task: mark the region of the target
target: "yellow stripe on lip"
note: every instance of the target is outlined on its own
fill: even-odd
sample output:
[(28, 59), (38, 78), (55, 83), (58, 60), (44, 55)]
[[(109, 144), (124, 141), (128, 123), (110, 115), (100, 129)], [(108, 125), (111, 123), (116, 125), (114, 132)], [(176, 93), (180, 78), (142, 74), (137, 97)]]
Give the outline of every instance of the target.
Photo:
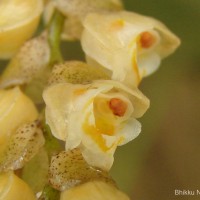
[(116, 144), (117, 143), (113, 143), (109, 148), (106, 144), (106, 141), (102, 134), (107, 135), (113, 136), (115, 131), (114, 130), (114, 126), (113, 128), (113, 129), (112, 129), (107, 132), (102, 132), (102, 130), (98, 128), (94, 125), (89, 123), (89, 117), (90, 113), (88, 113), (82, 127), (84, 132), (91, 137), (91, 138), (104, 152), (108, 151), (113, 148)]
[(132, 64), (133, 70), (135, 73), (137, 81), (137, 84), (138, 86), (141, 81), (141, 78), (139, 72), (137, 61), (136, 51), (134, 51), (132, 59)]
[(129, 48), (130, 49), (132, 56), (132, 68), (134, 72), (136, 81), (136, 83), (138, 86), (141, 81), (141, 79), (138, 67), (137, 60), (137, 52), (140, 50), (141, 46), (140, 41), (139, 43), (140, 39), (140, 36), (135, 37), (131, 42), (130, 41)]

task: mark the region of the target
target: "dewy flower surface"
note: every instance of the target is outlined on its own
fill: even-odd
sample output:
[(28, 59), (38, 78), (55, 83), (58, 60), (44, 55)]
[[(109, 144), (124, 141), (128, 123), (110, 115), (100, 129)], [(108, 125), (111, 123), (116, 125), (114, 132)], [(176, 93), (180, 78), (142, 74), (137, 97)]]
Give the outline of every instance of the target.
[(112, 76), (112, 79), (123, 82), (131, 87), (134, 85), (137, 86), (143, 77), (147, 76), (154, 72), (159, 66), (162, 59), (174, 52), (174, 50), (180, 45), (180, 40), (162, 23), (155, 19), (137, 14), (132, 12), (122, 11), (119, 12), (103, 14), (95, 13), (89, 14), (84, 21), (84, 30), (81, 41), (83, 49), (87, 57), (88, 63), (92, 65), (100, 65), (106, 68)]
[(81, 148), (83, 156), (90, 165), (98, 167), (105, 170), (109, 170), (114, 160), (113, 155), (118, 145), (123, 145), (137, 137), (141, 130), (141, 124), (135, 119), (140, 117), (145, 113), (149, 106), (149, 100), (136, 88), (132, 90), (118, 82), (110, 80), (99, 80), (86, 85), (62, 83), (51, 86), (44, 91), (43, 96), (46, 106), (46, 122), (50, 127), (53, 135), (59, 139), (66, 141), (66, 150), (72, 149), (77, 147)]

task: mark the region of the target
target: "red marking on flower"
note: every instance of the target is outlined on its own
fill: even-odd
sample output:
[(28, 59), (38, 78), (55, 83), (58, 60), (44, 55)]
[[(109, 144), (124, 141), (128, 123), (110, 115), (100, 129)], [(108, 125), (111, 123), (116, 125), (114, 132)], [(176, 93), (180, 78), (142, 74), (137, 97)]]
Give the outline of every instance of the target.
[(121, 117), (124, 116), (125, 113), (127, 109), (127, 104), (123, 101), (117, 98), (112, 98), (109, 102), (109, 106), (112, 111), (114, 115)]
[(146, 31), (146, 32), (141, 33), (140, 40), (141, 46), (144, 48), (148, 48), (152, 46), (155, 42), (155, 37), (150, 33)]

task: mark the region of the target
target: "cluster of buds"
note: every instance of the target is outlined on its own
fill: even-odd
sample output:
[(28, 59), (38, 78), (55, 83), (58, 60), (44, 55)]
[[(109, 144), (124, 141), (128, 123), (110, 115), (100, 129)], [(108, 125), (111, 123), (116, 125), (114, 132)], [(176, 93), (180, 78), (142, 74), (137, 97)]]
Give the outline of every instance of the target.
[[(181, 41), (162, 23), (156, 19), (131, 12), (125, 11), (123, 4), (120, 0), (51, 0), (47, 1), (37, 0), (1, 0), (0, 5), (0, 59), (11, 59), (0, 75), (0, 199), (6, 200), (10, 199), (23, 200), (31, 199), (74, 200), (106, 199), (117, 200), (129, 200), (128, 196), (119, 190), (109, 173), (114, 161), (114, 154), (118, 146), (124, 145), (137, 137), (141, 131), (141, 124), (138, 120), (147, 110), (150, 104), (149, 100), (138, 88), (142, 79), (156, 71), (160, 65), (162, 59), (173, 53)], [(87, 61), (64, 61), (59, 48), (60, 42), (64, 40), (79, 40)], [(47, 25), (38, 27), (41, 18)], [(36, 30), (42, 31), (37, 36), (32, 37)]]

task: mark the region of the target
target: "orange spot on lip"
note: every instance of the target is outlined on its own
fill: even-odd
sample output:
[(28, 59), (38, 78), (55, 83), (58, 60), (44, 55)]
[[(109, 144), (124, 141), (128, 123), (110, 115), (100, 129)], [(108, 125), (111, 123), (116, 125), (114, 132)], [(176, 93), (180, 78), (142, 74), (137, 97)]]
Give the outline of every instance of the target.
[(112, 98), (109, 102), (109, 106), (112, 111), (114, 115), (121, 117), (124, 116), (125, 113), (127, 109), (127, 104), (123, 101), (120, 99), (116, 98)]
[(83, 89), (78, 89), (74, 91), (74, 95), (79, 96), (79, 95), (83, 95), (86, 91), (85, 87), (84, 89), (82, 88)]
[(115, 21), (111, 24), (111, 30), (114, 31), (118, 31), (124, 27), (124, 21), (121, 19), (119, 19)]
[(109, 133), (105, 133), (103, 132), (98, 128), (94, 125), (89, 124), (89, 112), (88, 115), (86, 117), (85, 122), (84, 122), (82, 127), (85, 133), (91, 137), (96, 144), (98, 144), (99, 147), (105, 152), (113, 148), (114, 145), (115, 147), (115, 143), (113, 144), (109, 147), (106, 145), (106, 140), (104, 139), (102, 134), (107, 135), (114, 135), (114, 129)]
[(155, 38), (152, 34), (146, 31), (142, 33), (141, 32), (140, 39), (140, 43), (143, 48), (149, 48), (154, 44), (156, 39)]

